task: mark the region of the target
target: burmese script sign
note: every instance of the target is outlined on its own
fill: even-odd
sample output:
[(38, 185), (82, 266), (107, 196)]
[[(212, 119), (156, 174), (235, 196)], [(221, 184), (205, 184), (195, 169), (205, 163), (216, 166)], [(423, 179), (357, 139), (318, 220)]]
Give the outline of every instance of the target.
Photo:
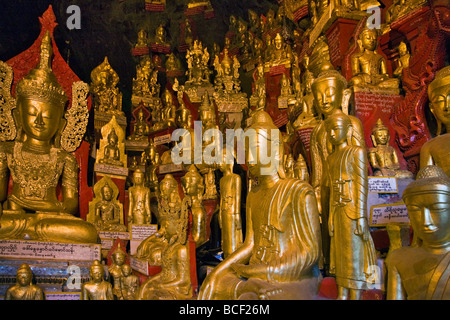
[(370, 176), (369, 176), (368, 179), (368, 186), (369, 184), (368, 190), (369, 192), (384, 193), (398, 193), (397, 180), (395, 177)]
[(144, 240), (155, 233), (157, 230), (157, 224), (146, 224), (142, 225), (136, 224), (132, 224), (131, 227), (131, 239), (134, 240), (140, 240), (140, 241)]
[(35, 259), (44, 259), (65, 260), (69, 261), (78, 260), (100, 260), (101, 249), (99, 244), (62, 243), (20, 240), (0, 240), (0, 257), (12, 258)]
[(390, 223), (410, 223), (409, 218), (406, 206), (405, 204), (390, 204), (386, 205), (374, 206), (371, 209), (370, 222), (370, 226), (375, 226), (379, 227), (381, 226), (385, 226)]
[(81, 298), (81, 293), (79, 292), (45, 292), (45, 296), (46, 300), (80, 300)]

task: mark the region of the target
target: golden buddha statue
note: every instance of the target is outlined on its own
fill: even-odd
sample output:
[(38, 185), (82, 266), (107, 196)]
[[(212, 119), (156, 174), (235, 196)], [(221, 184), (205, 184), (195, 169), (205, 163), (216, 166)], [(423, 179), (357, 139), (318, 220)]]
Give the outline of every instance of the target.
[(181, 71), (183, 70), (182, 64), (180, 60), (174, 53), (171, 53), (166, 55), (167, 59), (166, 60), (165, 66), (166, 72)]
[(94, 199), (89, 204), (89, 212), (86, 220), (94, 224), (98, 231), (126, 231), (126, 227), (123, 220), (123, 206), (117, 199), (119, 191), (117, 187), (110, 177), (105, 176), (94, 185)]
[(99, 163), (103, 164), (107, 164), (117, 166), (123, 166), (123, 162), (120, 159), (120, 151), (118, 145), (118, 139), (119, 139), (114, 128), (108, 133), (107, 138), (107, 143), (104, 148), (103, 151), (103, 158), (99, 159)]
[(153, 139), (150, 139), (148, 147), (144, 151), (141, 156), (141, 161), (145, 166), (145, 185), (150, 188), (150, 192), (156, 192), (158, 188), (157, 188), (159, 183), (158, 178), (158, 171), (161, 160), (155, 144)]
[(166, 31), (163, 25), (161, 23), (156, 29), (154, 38), (152, 42), (154, 44), (165, 45), (165, 46), (170, 44), (166, 41)]
[(179, 216), (182, 209), (181, 199), (178, 192), (178, 183), (171, 174), (166, 174), (160, 183), (160, 192), (158, 195), (158, 214), (157, 219), (159, 227), (158, 231), (141, 242), (136, 251), (136, 257), (148, 261), (151, 266), (161, 266), (161, 253), (168, 243), (168, 240), (165, 235), (165, 230), (172, 224), (174, 219)]
[(387, 9), (386, 14), (386, 23), (390, 24), (391, 23), (395, 21), (397, 19), (418, 8), (427, 4), (428, 2), (425, 0), (394, 0), (389, 8)]
[[(13, 109), (18, 133), (14, 141), (0, 142), (0, 169), (2, 181), (0, 188), (0, 201), (4, 210), (0, 220), (0, 239), (26, 239), (42, 241), (97, 243), (98, 235), (93, 225), (74, 216), (78, 214), (78, 163), (74, 156), (59, 146), (63, 146), (61, 134), (66, 123), (63, 117), (67, 98), (51, 68), (52, 54), (52, 42), (48, 31), (41, 42), (41, 58), (37, 67), (17, 83), (16, 90), (17, 108)], [(12, 177), (12, 190), (8, 192), (10, 177)], [(59, 187), (61, 187), (61, 198), (56, 194)]]
[(132, 82), (132, 89), (133, 95), (142, 96), (148, 96), (155, 97), (159, 95), (160, 89), (160, 85), (158, 82), (158, 69), (154, 65), (150, 57), (146, 55), (139, 63), (136, 67), (136, 76)]
[(227, 94), (238, 93), (241, 89), (239, 77), (239, 72), (240, 64), (236, 57), (230, 58), (229, 54), (227, 49), (224, 49), (223, 57), (221, 62), (218, 55), (215, 56), (214, 65), (217, 74), (215, 78), (215, 90), (220, 93)]
[(117, 86), (119, 79), (118, 74), (112, 68), (106, 56), (103, 62), (91, 71), (91, 81), (90, 88), (94, 98), (93, 103), (95, 110), (102, 113), (109, 113), (123, 115), (122, 108), (122, 95)]
[(270, 59), (268, 65), (266, 62), (266, 67), (272, 67), (276, 66), (283, 65), (288, 68), (290, 68), (293, 61), (293, 56), (292, 49), (289, 44), (285, 43), (283, 38), (280, 33), (277, 33), (273, 40), (273, 46), (270, 53), (271, 53)]
[(210, 79), (209, 79), (211, 72), (209, 69), (209, 53), (206, 47), (204, 49), (202, 44), (199, 40), (195, 40), (192, 46), (187, 50), (186, 57), (188, 68), (187, 74), (188, 78), (184, 85), (201, 86), (210, 84)]
[(183, 100), (179, 98), (179, 106), (175, 113), (175, 123), (177, 128), (182, 128), (187, 130), (191, 129), (192, 123), (192, 115), (191, 111), (187, 108)]
[(325, 125), (329, 139), (335, 150), (328, 156), (327, 161), (329, 174), (330, 196), (330, 211), (328, 221), (328, 229), (331, 240), (330, 253), (330, 273), (335, 275), (338, 289), (338, 300), (360, 300), (362, 296), (362, 290), (370, 289), (376, 277), (372, 274), (376, 271), (377, 261), (375, 249), (368, 225), (367, 208), (368, 181), (367, 172), (368, 163), (365, 148), (350, 144), (349, 138), (352, 128), (352, 120), (340, 110), (328, 117), (325, 121)]
[(114, 296), (119, 300), (123, 300), (122, 292), (122, 288), (123, 268), (125, 266), (127, 255), (125, 251), (122, 248), (119, 241), (119, 243), (115, 250), (111, 253), (112, 264), (108, 267), (108, 271), (112, 279), (113, 287), (112, 291)]
[(201, 105), (200, 106), (198, 110), (199, 112), (199, 118), (202, 123), (202, 127), (203, 131), (204, 132), (209, 129), (214, 129), (218, 128), (216, 117), (216, 113), (214, 104), (212, 103), (208, 93), (206, 92), (205, 92), (202, 97)]
[(137, 35), (138, 35), (136, 44), (135, 44), (134, 48), (147, 48), (148, 44), (148, 40), (147, 33), (144, 29), (140, 29)]
[(130, 265), (126, 264), (122, 266), (122, 271), (123, 275), (121, 281), (121, 296), (123, 300), (136, 300), (137, 294), (139, 290), (140, 286), (140, 280), (138, 276), (132, 273), (132, 269)]
[(104, 279), (104, 268), (99, 260), (95, 260), (92, 264), (90, 268), (90, 280), (82, 284), (81, 293), (81, 300), (114, 300), (114, 297), (111, 283), (105, 280)]
[[(314, 192), (310, 185), (299, 180), (285, 178), (282, 162), (283, 152), (279, 139), (273, 140), (279, 133), (269, 114), (263, 110), (253, 114), (252, 124), (249, 128), (255, 131), (254, 138), (247, 153), (248, 170), (252, 177), (257, 178), (258, 184), (252, 187), (247, 197), (246, 232), (244, 243), (226, 258), (209, 273), (203, 282), (197, 298), (203, 300), (222, 299), (311, 299), (317, 294), (321, 277), (318, 267), (320, 252), (320, 228), (318, 208)], [(262, 154), (266, 155), (269, 143), (271, 147), (273, 159), (266, 164), (261, 160)]]
[(449, 280), (450, 266), (450, 236), (449, 232), (450, 226), (450, 179), (440, 167), (433, 165), (422, 167), (415, 180), (408, 185), (403, 193), (403, 199), (407, 207), (411, 225), (414, 233), (418, 240), (416, 246), (404, 247), (400, 248), (390, 253), (385, 262), (387, 267), (387, 300), (450, 300)]
[(411, 171), (401, 169), (397, 153), (395, 149), (389, 144), (390, 138), (389, 130), (383, 123), (381, 119), (378, 119), (375, 126), (373, 127), (371, 137), (373, 143), (373, 147), (369, 149), (368, 154), (369, 162), (373, 170), (375, 176), (394, 176), (398, 178), (412, 178), (413, 175)]
[(162, 120), (164, 124), (163, 126), (166, 127), (175, 127), (176, 107), (173, 101), (173, 97), (171, 92), (167, 89), (163, 92), (163, 94), (162, 98), (164, 106), (162, 110)]
[(352, 77), (349, 83), (350, 86), (371, 88), (388, 89), (399, 89), (399, 80), (395, 78), (390, 78), (388, 72), (385, 58), (377, 52), (378, 44), (378, 29), (370, 29), (366, 26), (361, 32), (357, 41), (360, 48), (360, 52), (356, 53), (351, 56), (351, 63)]
[(293, 155), (290, 153), (289, 153), (286, 158), (284, 162), (284, 167), (286, 178), (295, 178), (294, 165), (295, 163)]
[(146, 224), (151, 222), (150, 199), (151, 194), (149, 188), (145, 186), (145, 174), (140, 169), (136, 169), (133, 173), (133, 180), (134, 184), (128, 189), (129, 201), (128, 218), (127, 220), (128, 224), (130, 230), (131, 228), (131, 224)]
[(397, 49), (399, 53), (398, 64), (397, 68), (394, 70), (393, 75), (396, 77), (401, 77), (402, 75), (403, 69), (408, 68), (409, 66), (410, 54), (407, 47), (406, 43), (402, 41), (399, 45)]
[(161, 250), (161, 272), (147, 279), (141, 286), (137, 296), (137, 300), (181, 300), (192, 299), (193, 295), (190, 270), (190, 257), (189, 248), (187, 244), (188, 214), (187, 210), (183, 210), (179, 214), (171, 216), (171, 221), (166, 226), (164, 230), (164, 236), (167, 240), (167, 245)]
[[(318, 122), (311, 133), (310, 140), (311, 170), (311, 184), (315, 191), (319, 203), (322, 225), (322, 249), (324, 261), (324, 269), (327, 270), (329, 262), (329, 242), (328, 229), (329, 195), (331, 186), (327, 178), (327, 164), (326, 160), (333, 149), (330, 139), (325, 129), (323, 120)], [(334, 113), (341, 111), (346, 95), (352, 93), (347, 89), (347, 82), (340, 72), (333, 70), (327, 70), (321, 72), (312, 83), (311, 88), (315, 101), (315, 105), (321, 118), (326, 119)], [(365, 148), (364, 133), (360, 119), (353, 116), (349, 116), (352, 122), (351, 141), (352, 145), (360, 146)]]
[(42, 288), (32, 283), (33, 276), (32, 271), (28, 264), (24, 263), (17, 269), (16, 280), (16, 284), (8, 288), (5, 293), (5, 300), (44, 300), (44, 294)]
[(203, 197), (203, 199), (208, 200), (212, 200), (217, 198), (217, 193), (215, 181), (215, 176), (214, 172), (212, 168), (209, 168), (207, 172), (204, 176), (205, 182), (205, 193)]
[[(437, 136), (426, 142), (422, 147), (420, 153), (420, 167), (434, 164), (442, 168), (447, 175), (450, 176), (450, 111), (450, 104), (449, 100), (450, 92), (450, 66), (446, 66), (437, 72), (434, 79), (428, 86), (428, 95), (430, 103), (430, 109), (437, 121)], [(444, 126), (446, 130), (446, 134), (441, 134), (442, 128)]]
[(197, 248), (198, 247), (208, 241), (206, 233), (206, 224), (207, 214), (202, 202), (205, 187), (204, 186), (204, 179), (198, 171), (194, 164), (189, 167), (189, 168), (187, 173), (181, 178), (181, 182), (185, 197), (184, 202), (189, 208), (191, 210), (192, 220), (191, 234)]
[(308, 166), (302, 154), (299, 154), (297, 159), (294, 164), (293, 171), (294, 169), (294, 176), (295, 178), (309, 183), (310, 176), (309, 173)]
[(129, 137), (128, 135), (127, 140), (136, 141), (138, 141), (147, 140), (150, 133), (150, 127), (146, 121), (145, 120), (144, 113), (142, 109), (141, 108), (138, 112), (135, 124), (134, 125), (133, 132)]

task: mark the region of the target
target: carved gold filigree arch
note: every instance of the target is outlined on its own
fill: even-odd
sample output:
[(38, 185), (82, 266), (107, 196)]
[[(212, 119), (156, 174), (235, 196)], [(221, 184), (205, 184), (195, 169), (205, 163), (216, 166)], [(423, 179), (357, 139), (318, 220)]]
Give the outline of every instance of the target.
[(16, 100), (12, 97), (11, 92), (11, 88), (13, 80), (13, 69), (6, 63), (0, 60), (0, 141), (14, 140), (17, 132), (12, 112), (16, 105)]

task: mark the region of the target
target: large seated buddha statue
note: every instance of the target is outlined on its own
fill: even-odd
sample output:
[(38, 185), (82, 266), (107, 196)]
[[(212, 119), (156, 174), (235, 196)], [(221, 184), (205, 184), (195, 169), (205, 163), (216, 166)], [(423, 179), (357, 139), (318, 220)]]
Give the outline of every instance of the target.
[[(252, 125), (246, 130), (253, 129), (255, 134), (246, 152), (249, 173), (259, 181), (248, 194), (246, 202), (246, 233), (244, 243), (229, 255), (208, 274), (202, 284), (198, 297), (205, 300), (216, 299), (313, 299), (317, 293), (321, 278), (318, 266), (320, 254), (320, 228), (318, 207), (314, 190), (309, 184), (298, 179), (286, 178), (281, 161), (283, 157), (283, 149), (280, 143), (281, 138), (272, 133), (278, 129), (267, 112), (261, 110), (253, 114)], [(261, 158), (267, 154), (269, 143), (273, 157), (269, 163)]]
[[(3, 213), (0, 219), (0, 239), (28, 239), (46, 241), (96, 243), (98, 236), (95, 227), (91, 224), (74, 216), (78, 211), (78, 163), (73, 155), (60, 147), (62, 141), (61, 135), (66, 124), (64, 114), (67, 97), (51, 68), (52, 54), (52, 42), (48, 31), (43, 38), (40, 48), (40, 63), (16, 84), (16, 107), (13, 111), (16, 125), (18, 131), (14, 141), (5, 141), (0, 143), (0, 197)], [(10, 177), (12, 178), (12, 190), (8, 192)], [(59, 186), (62, 193), (59, 197)]]

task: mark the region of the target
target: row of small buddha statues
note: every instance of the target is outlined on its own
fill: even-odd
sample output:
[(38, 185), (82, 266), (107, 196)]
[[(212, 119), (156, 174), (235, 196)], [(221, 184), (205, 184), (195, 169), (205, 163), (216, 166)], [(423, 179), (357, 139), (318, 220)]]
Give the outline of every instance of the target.
[[(129, 299), (311, 299), (317, 297), (322, 277), (319, 268), (321, 263), (336, 279), (339, 299), (361, 299), (362, 293), (376, 283), (377, 258), (368, 223), (367, 202), (369, 161), (375, 171), (382, 175), (401, 175), (395, 152), (389, 147), (386, 127), (379, 121), (373, 131), (374, 149), (367, 150), (360, 120), (342, 111), (346, 90), (357, 81), (364, 81), (363, 86), (373, 83), (382, 72), (369, 73), (370, 77), (359, 74), (349, 82), (337, 71), (327, 67), (310, 80), (309, 88), (317, 114), (317, 122), (311, 134), (311, 169), (291, 173), (293, 155), (286, 154), (282, 138), (272, 142), (268, 131), (280, 132), (263, 105), (251, 113), (251, 124), (248, 128), (256, 131), (255, 147), (246, 149), (246, 167), (253, 182), (246, 198), (246, 226), (244, 235), (240, 207), (242, 182), (230, 163), (210, 168), (222, 170), (224, 176), (220, 179), (219, 211), (224, 259), (206, 276), (196, 297), (192, 289), (189, 260), (192, 254), (187, 243), (189, 233), (197, 247), (207, 242), (205, 210), (202, 201), (205, 190), (204, 179), (195, 165), (191, 165), (181, 181), (184, 196), (180, 197), (178, 183), (170, 173), (156, 183), (159, 229), (155, 234), (143, 241), (137, 251), (137, 256), (161, 267), (162, 271), (140, 285), (124, 262), (126, 254), (120, 247), (113, 255), (115, 262), (109, 268), (113, 283), (104, 280), (104, 267), (100, 261), (94, 261), (90, 271), (91, 280), (83, 285), (81, 298), (94, 300)], [(67, 98), (51, 68), (51, 40), (48, 33), (41, 43), (41, 58), (39, 64), (17, 84), (14, 114), (18, 133), (15, 138), (0, 144), (2, 214), (0, 218), (0, 238), (83, 243), (98, 243), (98, 231), (119, 224), (118, 231), (127, 229), (121, 220), (116, 188), (113, 182), (103, 178), (94, 190), (101, 197), (90, 213), (88, 222), (76, 217), (78, 209), (78, 164), (75, 157), (62, 147), (60, 142)], [(428, 87), (430, 109), (438, 123), (438, 135), (423, 145), (420, 156), (420, 171), (403, 193), (415, 238), (413, 245), (393, 251), (386, 261), (387, 271), (387, 299), (448, 299), (449, 242), (450, 186), (448, 153), (450, 122), (448, 110), (450, 87), (450, 66), (438, 71)], [(129, 222), (148, 223), (150, 201), (147, 174), (134, 170), (134, 186), (128, 189), (130, 197)], [(8, 289), (6, 299), (39, 299), (43, 297), (42, 289), (32, 284), (30, 266), (22, 265), (17, 272), (17, 284)], [(123, 165), (117, 143), (124, 141), (124, 132), (111, 128), (104, 137), (103, 153), (98, 157), (104, 164)], [(260, 152), (270, 143), (278, 147), (276, 161), (282, 165), (273, 168), (250, 151)], [(369, 62), (380, 65), (378, 58), (368, 59), (365, 55), (357, 57), (365, 66)], [(361, 42), (369, 41), (370, 32), (362, 32)], [(94, 104), (110, 107), (108, 103), (94, 100)], [(200, 120), (214, 119), (210, 112)], [(188, 216), (192, 216), (192, 227), (188, 228)], [(10, 176), (12, 180), (12, 191), (8, 193)], [(210, 103), (201, 110), (211, 111)], [(443, 126), (447, 133), (440, 134)], [(108, 83), (104, 77), (100, 82)]]

